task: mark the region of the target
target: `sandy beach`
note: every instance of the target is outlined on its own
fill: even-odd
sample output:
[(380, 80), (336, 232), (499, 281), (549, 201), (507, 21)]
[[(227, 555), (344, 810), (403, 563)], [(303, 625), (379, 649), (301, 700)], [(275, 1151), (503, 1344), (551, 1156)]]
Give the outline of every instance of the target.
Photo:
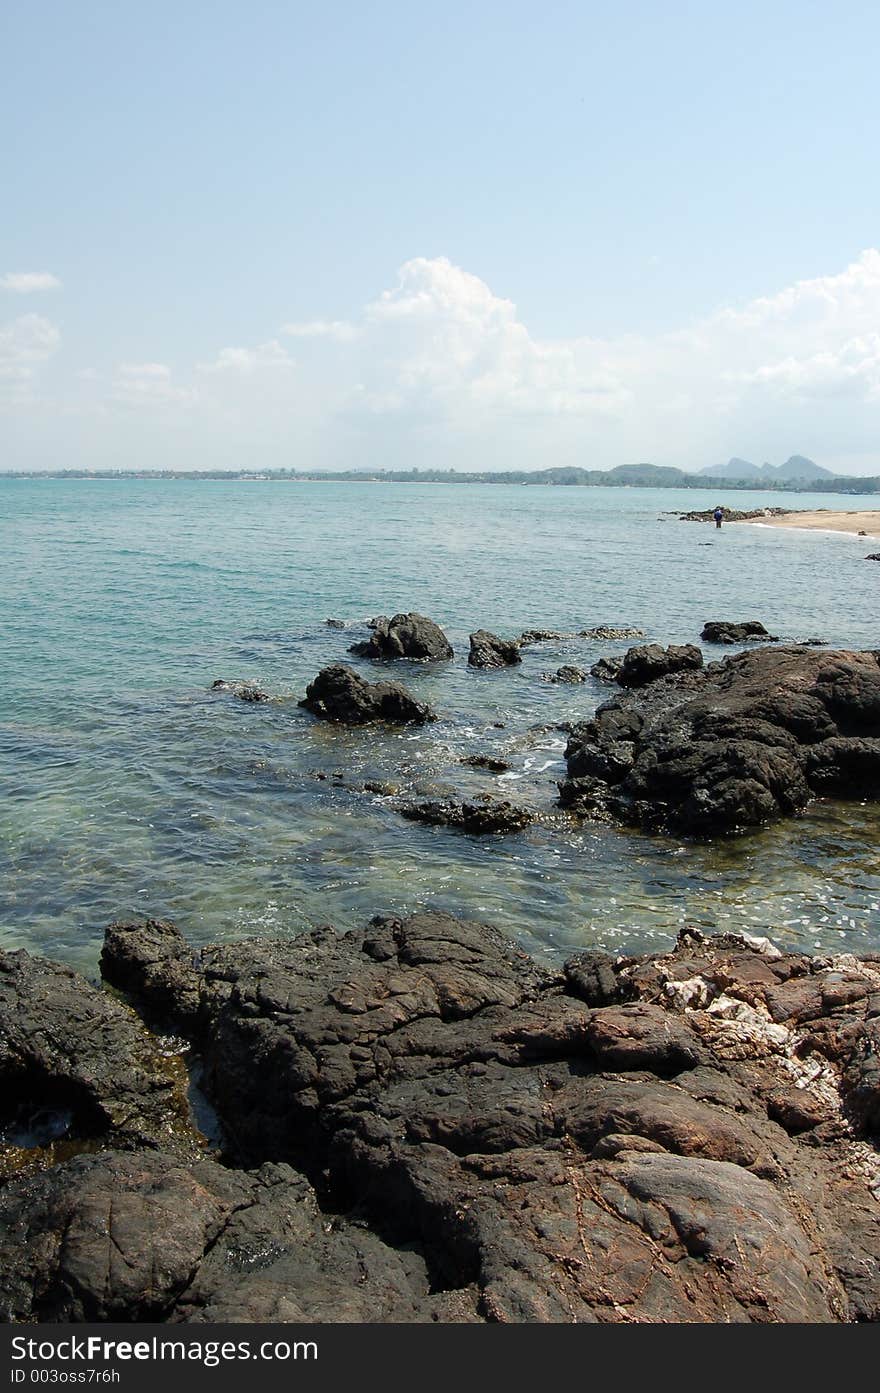
[(801, 511), (779, 516), (770, 516), (753, 521), (750, 525), (811, 530), (820, 530), (849, 533), (855, 535), (862, 533), (871, 538), (880, 538), (880, 509), (868, 511), (845, 511), (827, 510)]

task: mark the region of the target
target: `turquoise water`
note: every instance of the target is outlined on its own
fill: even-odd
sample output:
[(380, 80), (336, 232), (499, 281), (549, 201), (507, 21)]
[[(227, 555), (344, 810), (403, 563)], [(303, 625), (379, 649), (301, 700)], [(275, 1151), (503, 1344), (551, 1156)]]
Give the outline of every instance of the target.
[[(2, 687), (0, 691), (0, 941), (63, 958), (93, 972), (104, 925), (116, 916), (171, 915), (196, 942), (255, 933), (294, 934), (321, 922), (352, 928), (373, 914), (435, 906), (499, 923), (530, 949), (553, 960), (584, 944), (631, 949), (667, 944), (684, 922), (770, 933), (779, 943), (841, 950), (880, 946), (879, 812), (869, 805), (817, 804), (805, 817), (722, 845), (706, 846), (574, 823), (553, 806), (565, 740), (558, 723), (586, 717), (609, 692), (597, 684), (554, 686), (540, 679), (566, 661), (583, 666), (629, 645), (573, 640), (530, 648), (515, 671), (482, 674), (466, 668), (467, 632), (637, 624), (658, 641), (695, 641), (706, 618), (759, 618), (785, 637), (821, 636), (840, 646), (876, 647), (880, 567), (864, 564), (865, 539), (739, 525), (717, 531), (663, 515), (716, 503), (716, 494), (662, 490), (158, 480), (112, 481), (0, 480)], [(341, 730), (318, 723), (295, 704), (320, 666), (346, 655), (367, 616), (421, 610), (442, 623), (457, 651), (455, 663), (394, 671), (441, 713), (439, 723), (416, 731)], [(405, 822), (385, 798), (344, 786), (337, 773), (353, 784), (384, 778), (400, 787), (500, 793), (546, 812), (550, 820), (513, 837), (478, 840)], [(873, 507), (874, 499), (736, 493), (731, 506)], [(254, 679), (276, 699), (250, 706), (209, 690), (217, 677)], [(512, 764), (509, 777), (467, 770), (458, 761), (470, 752), (500, 755)], [(347, 633), (326, 627), (330, 616), (348, 621)]]

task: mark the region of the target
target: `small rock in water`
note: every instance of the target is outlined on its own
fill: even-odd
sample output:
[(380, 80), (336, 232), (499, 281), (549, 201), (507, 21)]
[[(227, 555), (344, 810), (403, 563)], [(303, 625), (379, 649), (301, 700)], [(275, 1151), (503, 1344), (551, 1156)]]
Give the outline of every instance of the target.
[(870, 554), (865, 557), (865, 559), (875, 561), (880, 561), (880, 552), (876, 553)]
[(229, 681), (222, 679), (217, 679), (212, 684), (212, 690), (225, 691), (245, 702), (264, 702), (269, 700), (269, 696), (253, 683), (246, 681)]
[(483, 769), (496, 773), (507, 772), (510, 768), (509, 763), (502, 759), (485, 755), (476, 754), (460, 758), (459, 762), (463, 765), (474, 768)]
[(346, 664), (335, 664), (322, 669), (307, 689), (306, 697), (298, 704), (320, 718), (335, 722), (355, 725), (373, 722), (404, 723), (423, 723), (436, 720), (436, 714), (430, 706), (417, 700), (401, 684), (394, 682), (369, 683)]
[(433, 661), (446, 660), (453, 657), (453, 650), (443, 631), (433, 620), (415, 612), (395, 614), (390, 620), (381, 617), (369, 623), (373, 632), (369, 641), (352, 645), (349, 651), (360, 656), (376, 660), (385, 660), (405, 658), (420, 661)]
[(590, 674), (597, 679), (608, 682), (617, 682), (624, 659), (616, 657), (603, 657), (593, 664), (590, 670)]
[(327, 618), (325, 621), (325, 626), (336, 629), (346, 629), (346, 622), (342, 620), (334, 618)]
[(585, 681), (587, 674), (579, 667), (571, 665), (564, 665), (558, 669), (555, 674), (542, 674), (542, 679), (555, 684), (577, 684)]
[(473, 667), (488, 669), (512, 666), (522, 663), (518, 641), (504, 639), (486, 630), (477, 630), (469, 636), (470, 648), (468, 664)]
[(646, 632), (642, 629), (635, 627), (619, 627), (602, 625), (591, 629), (579, 630), (578, 637), (602, 641), (613, 641), (644, 637)]

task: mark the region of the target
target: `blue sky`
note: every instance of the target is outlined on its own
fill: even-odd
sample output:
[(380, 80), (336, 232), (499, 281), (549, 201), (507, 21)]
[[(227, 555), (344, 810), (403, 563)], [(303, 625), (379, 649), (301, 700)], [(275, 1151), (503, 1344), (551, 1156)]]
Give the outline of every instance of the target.
[(59, 3), (5, 1), (0, 37), (3, 213), (0, 238), (0, 468), (449, 465), (461, 468), (581, 463), (596, 468), (642, 458), (694, 468), (735, 454), (776, 461), (795, 451), (852, 472), (880, 472), (880, 297), (877, 64), (880, 12), (873, 4), (493, 3), (399, 4)]

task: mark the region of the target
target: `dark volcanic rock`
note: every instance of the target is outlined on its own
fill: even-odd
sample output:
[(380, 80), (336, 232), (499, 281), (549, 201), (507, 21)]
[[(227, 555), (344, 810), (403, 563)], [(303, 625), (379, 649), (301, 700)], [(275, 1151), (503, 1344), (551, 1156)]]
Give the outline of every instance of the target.
[(134, 1156), (111, 1152), (98, 1157), (81, 1157), (26, 1183), (14, 1182), (0, 1195), (0, 1315), (7, 1321), (365, 1322), (473, 1318), (474, 1297), (455, 1292), (461, 1315), (446, 1295), (432, 1296), (426, 1263), (415, 1253), (400, 1253), (362, 1227), (338, 1218), (329, 1223), (306, 1179), (286, 1165), (265, 1165), (253, 1173), (228, 1169), (207, 1160), (189, 1166), (165, 1152)]
[[(4, 1301), (17, 1318), (57, 1318), (296, 1319), (426, 1319), (429, 1288), (435, 1317), (514, 1321), (854, 1321), (880, 1317), (880, 1214), (877, 1153), (870, 1134), (880, 1113), (875, 1037), (880, 965), (849, 958), (812, 960), (738, 937), (683, 933), (673, 953), (636, 959), (580, 954), (561, 975), (544, 972), (490, 927), (425, 913), (339, 936), (329, 928), (276, 944), (262, 940), (206, 948), (198, 957), (198, 1010), (193, 1012), (190, 980), (182, 986), (180, 1027), (193, 1032), (205, 1061), (207, 1085), (243, 1161), (263, 1168), (254, 1173), (145, 1164), (138, 1181), (111, 1156), (54, 1172), (52, 1183), (6, 1190), (8, 1246), (0, 1255)], [(149, 994), (157, 991), (155, 930), (131, 925), (125, 971), (143, 957)], [(107, 1193), (119, 1192), (122, 1221), (119, 1262), (108, 1240)], [(319, 1180), (334, 1217), (320, 1216), (313, 1193), (290, 1163)], [(164, 1256), (156, 1236), (176, 1208), (186, 1215)], [(361, 1274), (353, 1280), (348, 1242), (362, 1254)], [(144, 1273), (152, 1260), (158, 1265), (145, 1300)], [(181, 946), (163, 996), (173, 996)]]
[(378, 618), (371, 622), (372, 633), (369, 642), (354, 644), (349, 651), (376, 661), (403, 658), (423, 661), (433, 661), (453, 658), (453, 650), (441, 628), (432, 620), (415, 612), (395, 614), (391, 619)]
[(323, 669), (308, 686), (306, 696), (299, 704), (323, 719), (348, 724), (362, 724), (377, 721), (392, 723), (425, 723), (436, 719), (436, 713), (427, 705), (416, 700), (401, 684), (394, 682), (369, 683), (348, 665), (336, 664)]
[(776, 638), (767, 631), (763, 624), (758, 621), (746, 621), (735, 623), (724, 621), (706, 621), (700, 637), (705, 642), (721, 644), (737, 644), (749, 642), (763, 641), (776, 642)]
[(517, 640), (506, 640), (485, 630), (479, 630), (469, 635), (470, 649), (468, 660), (470, 666), (480, 668), (498, 668), (516, 665), (522, 662)]
[(876, 561), (880, 561), (880, 552), (876, 553), (870, 554), (865, 557), (865, 559)]
[(533, 814), (506, 801), (487, 800), (476, 802), (459, 802), (452, 800), (429, 800), (404, 804), (397, 809), (406, 819), (436, 826), (449, 826), (473, 835), (484, 835), (519, 831), (533, 821)]
[(327, 618), (324, 624), (328, 627), (341, 630), (346, 628), (346, 622), (342, 620), (334, 618)]
[(665, 649), (656, 643), (628, 649), (624, 657), (616, 679), (620, 685), (633, 688), (643, 686), (667, 675), (683, 671), (699, 669), (704, 665), (702, 651), (694, 645), (671, 645)]
[(269, 696), (254, 684), (247, 681), (227, 681), (223, 679), (216, 679), (212, 685), (212, 690), (226, 691), (244, 702), (264, 702), (269, 700)]
[(567, 747), (568, 779), (559, 787), (563, 804), (590, 816), (608, 816), (631, 823), (701, 835), (730, 832), (800, 811), (814, 794), (876, 798), (880, 793), (880, 660), (876, 653), (822, 652), (801, 647), (746, 651), (709, 668), (654, 681), (644, 694), (620, 697), (600, 708), (592, 721), (575, 729)]

